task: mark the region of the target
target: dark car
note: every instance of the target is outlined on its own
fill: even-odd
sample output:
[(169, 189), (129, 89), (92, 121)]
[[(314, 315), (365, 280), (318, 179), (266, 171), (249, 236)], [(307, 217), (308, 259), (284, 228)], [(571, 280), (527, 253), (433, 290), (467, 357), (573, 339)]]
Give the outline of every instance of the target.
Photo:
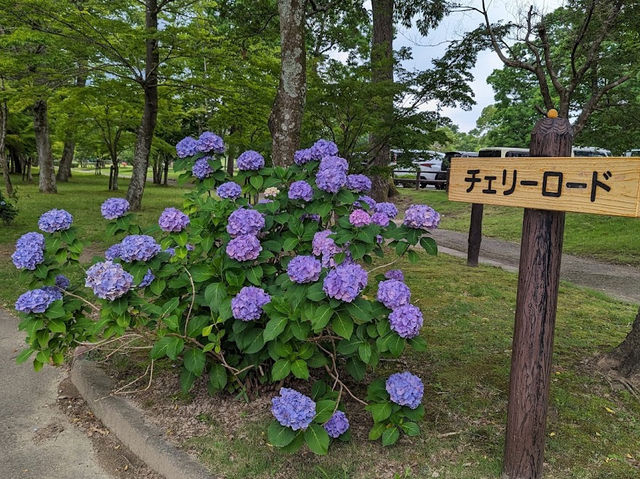
[(458, 151), (445, 152), (445, 156), (442, 162), (441, 168), (441, 172), (436, 175), (436, 180), (445, 180), (445, 183), (440, 183), (436, 185), (436, 189), (443, 190), (448, 189), (448, 171), (450, 167), (451, 162), (451, 158), (458, 157), (478, 157), (478, 152)]

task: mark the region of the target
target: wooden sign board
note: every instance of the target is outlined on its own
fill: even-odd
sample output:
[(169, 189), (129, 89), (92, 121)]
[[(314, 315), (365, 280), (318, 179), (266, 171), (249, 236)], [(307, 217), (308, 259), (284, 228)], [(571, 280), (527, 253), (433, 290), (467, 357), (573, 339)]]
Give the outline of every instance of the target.
[(475, 157), (471, 158), (452, 158), (449, 181), (449, 200), (475, 203), (619, 216), (640, 217), (640, 158), (618, 157), (518, 157), (508, 158)]

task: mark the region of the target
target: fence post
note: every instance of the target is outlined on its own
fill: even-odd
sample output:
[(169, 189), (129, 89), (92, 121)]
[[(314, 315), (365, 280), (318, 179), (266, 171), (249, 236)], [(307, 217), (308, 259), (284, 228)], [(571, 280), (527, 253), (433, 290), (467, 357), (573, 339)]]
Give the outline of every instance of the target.
[(478, 266), (479, 254), (481, 245), (482, 237), (483, 204), (472, 203), (471, 212), (470, 225), (468, 239), (468, 248), (467, 265), (473, 267)]
[[(556, 313), (563, 238), (565, 213), (527, 208), (524, 212), (515, 321), (513, 340), (503, 471), (503, 479), (538, 479), (542, 477), (546, 422), (551, 370), (554, 328)], [(573, 132), (568, 119), (546, 118), (539, 121), (532, 131), (530, 148), (531, 156), (571, 156)]]
[(420, 174), (421, 172), (419, 168), (416, 173), (416, 190), (419, 190), (420, 186), (420, 178), (421, 180)]

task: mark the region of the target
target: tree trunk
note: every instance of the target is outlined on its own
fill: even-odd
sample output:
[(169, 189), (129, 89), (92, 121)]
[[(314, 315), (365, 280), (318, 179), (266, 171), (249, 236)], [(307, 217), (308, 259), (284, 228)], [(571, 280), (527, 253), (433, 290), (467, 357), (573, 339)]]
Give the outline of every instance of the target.
[(146, 179), (150, 152), (157, 119), (158, 105), (158, 87), (157, 82), (158, 78), (159, 54), (156, 36), (158, 21), (158, 9), (157, 0), (145, 0), (146, 9), (145, 26), (148, 37), (145, 41), (146, 50), (145, 65), (145, 79), (143, 84), (144, 94), (144, 109), (135, 144), (133, 162), (133, 170), (127, 193), (127, 198), (133, 210), (140, 210)]
[(71, 168), (74, 156), (75, 142), (73, 139), (71, 134), (67, 134), (65, 140), (62, 154), (58, 168), (58, 171), (56, 175), (56, 181), (61, 182), (67, 182), (70, 177), (72, 176), (71, 172)]
[(169, 157), (165, 155), (164, 158), (163, 162), (164, 166), (164, 170), (163, 185), (166, 186), (168, 185), (168, 174), (170, 161), (170, 157)]
[(113, 191), (117, 191), (119, 188), (118, 182), (119, 168), (119, 162), (117, 157), (117, 153), (112, 152), (111, 157), (112, 166), (113, 170), (113, 174), (111, 183), (110, 188)]
[(47, 104), (46, 100), (36, 100), (34, 107), (34, 128), (39, 168), (39, 191), (45, 193), (57, 193), (55, 173), (49, 135), (49, 131), (47, 109)]
[(301, 127), (306, 95), (306, 61), (305, 38), (305, 0), (278, 0), (278, 6), (280, 21), (281, 53), (281, 66), (279, 86), (269, 119), (268, 124), (272, 137), (272, 157), (274, 165), (285, 166), (292, 164), (295, 152), (299, 147)]
[(5, 153), (5, 143), (7, 128), (7, 122), (8, 110), (6, 101), (3, 101), (0, 105), (0, 163), (2, 163), (2, 168), (7, 196), (11, 197), (14, 193), (10, 175), (10, 170), (8, 160), (8, 158)]
[[(373, 32), (371, 52), (371, 65), (372, 71), (371, 78), (372, 84), (378, 84), (382, 87), (393, 85), (393, 0), (372, 0), (373, 22)], [(379, 103), (374, 106), (380, 114), (379, 122), (380, 126), (369, 136), (370, 149), (373, 155), (371, 181), (372, 179), (372, 197), (377, 201), (387, 201), (389, 191), (389, 176), (386, 170), (388, 166), (390, 157), (390, 148), (388, 131), (393, 114), (393, 96), (383, 88)]]
[(618, 362), (616, 369), (625, 377), (629, 377), (640, 372), (640, 309), (639, 309), (631, 330), (626, 337), (624, 341), (611, 352), (610, 356)]

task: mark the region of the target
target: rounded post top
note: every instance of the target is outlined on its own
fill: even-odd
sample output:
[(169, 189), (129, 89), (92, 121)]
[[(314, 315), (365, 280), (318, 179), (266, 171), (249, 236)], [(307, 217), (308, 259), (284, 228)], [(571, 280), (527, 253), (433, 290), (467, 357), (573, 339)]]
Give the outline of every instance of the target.
[(558, 118), (558, 111), (555, 109), (549, 109), (547, 113), (547, 117), (553, 119)]

